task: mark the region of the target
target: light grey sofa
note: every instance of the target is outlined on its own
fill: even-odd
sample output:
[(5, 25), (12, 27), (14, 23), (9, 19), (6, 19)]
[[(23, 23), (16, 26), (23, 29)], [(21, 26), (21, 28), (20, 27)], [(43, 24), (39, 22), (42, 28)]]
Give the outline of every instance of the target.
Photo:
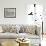
[(8, 24), (1, 24), (0, 27), (0, 38), (17, 38), (18, 36), (18, 38), (22, 37), (29, 38), (39, 38), (40, 34), (40, 26), (35, 25), (31, 25), (25, 24), (27, 25), (21, 24), (17, 24), (13, 25), (12, 23), (12, 25)]

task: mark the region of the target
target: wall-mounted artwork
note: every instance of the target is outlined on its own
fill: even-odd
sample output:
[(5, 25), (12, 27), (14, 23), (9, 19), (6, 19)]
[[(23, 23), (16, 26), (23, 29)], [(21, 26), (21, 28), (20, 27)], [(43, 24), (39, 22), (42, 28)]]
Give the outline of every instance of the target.
[(16, 18), (16, 8), (4, 8), (4, 18)]

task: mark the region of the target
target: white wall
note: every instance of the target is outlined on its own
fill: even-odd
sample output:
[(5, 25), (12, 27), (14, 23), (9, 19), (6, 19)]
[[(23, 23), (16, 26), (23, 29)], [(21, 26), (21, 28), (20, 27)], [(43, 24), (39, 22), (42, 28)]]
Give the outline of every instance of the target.
[[(12, 23), (21, 24), (25, 24), (26, 20), (25, 22), (26, 18), (26, 15), (24, 14), (25, 12), (25, 0), (0, 0), (0, 23), (4, 23), (4, 24), (8, 23)], [(16, 18), (4, 18), (4, 8), (16, 8)]]
[[(31, 4), (34, 3), (34, 0), (0, 0), (0, 23), (5, 24), (9, 23), (22, 24), (26, 24), (27, 22), (26, 23), (27, 19), (27, 16), (25, 11), (26, 7), (27, 4)], [(16, 8), (16, 18), (4, 18), (4, 8)], [(42, 4), (43, 2), (45, 4), (46, 3), (45, 0), (40, 0), (38, 1)], [(42, 2), (41, 3), (41, 1), (42, 1)]]

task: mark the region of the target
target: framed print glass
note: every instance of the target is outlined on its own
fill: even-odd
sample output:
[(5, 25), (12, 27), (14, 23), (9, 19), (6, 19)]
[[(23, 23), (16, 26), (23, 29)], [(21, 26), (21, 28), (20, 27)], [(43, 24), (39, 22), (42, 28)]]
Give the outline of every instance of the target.
[(16, 8), (4, 8), (4, 18), (16, 18)]

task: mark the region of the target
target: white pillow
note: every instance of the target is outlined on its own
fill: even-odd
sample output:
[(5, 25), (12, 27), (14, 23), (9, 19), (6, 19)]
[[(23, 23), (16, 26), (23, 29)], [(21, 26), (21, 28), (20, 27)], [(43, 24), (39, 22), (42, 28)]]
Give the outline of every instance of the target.
[(0, 33), (3, 32), (2, 26), (0, 26)]
[(33, 25), (28, 25), (30, 26), (26, 26), (26, 28), (25, 32), (28, 33), (33, 34), (34, 36), (35, 32), (35, 26)]

